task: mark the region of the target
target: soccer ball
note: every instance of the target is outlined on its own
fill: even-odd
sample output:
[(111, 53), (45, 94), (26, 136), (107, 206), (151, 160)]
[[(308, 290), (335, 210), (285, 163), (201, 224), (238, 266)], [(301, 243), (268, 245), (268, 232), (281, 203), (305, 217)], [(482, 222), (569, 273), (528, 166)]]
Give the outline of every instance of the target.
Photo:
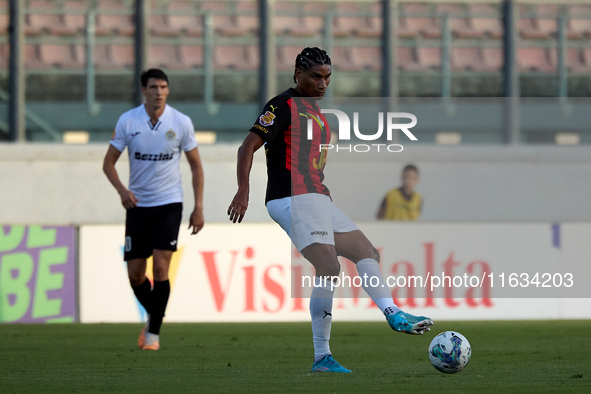
[(447, 331), (439, 334), (433, 339), (429, 347), (429, 358), (433, 366), (438, 370), (444, 373), (451, 374), (456, 373), (464, 369), (470, 360), (471, 356), (471, 347), (468, 341), (464, 336), (457, 332), (451, 331)]

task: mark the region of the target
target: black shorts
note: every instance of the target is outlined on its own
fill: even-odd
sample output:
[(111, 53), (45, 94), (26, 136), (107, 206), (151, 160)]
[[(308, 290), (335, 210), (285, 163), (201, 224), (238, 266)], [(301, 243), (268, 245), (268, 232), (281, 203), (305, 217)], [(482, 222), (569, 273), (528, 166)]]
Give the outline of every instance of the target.
[(166, 205), (150, 207), (136, 207), (127, 210), (125, 239), (124, 260), (128, 261), (132, 259), (147, 258), (152, 255), (154, 249), (176, 251), (179, 231), (182, 214), (182, 203), (172, 203)]

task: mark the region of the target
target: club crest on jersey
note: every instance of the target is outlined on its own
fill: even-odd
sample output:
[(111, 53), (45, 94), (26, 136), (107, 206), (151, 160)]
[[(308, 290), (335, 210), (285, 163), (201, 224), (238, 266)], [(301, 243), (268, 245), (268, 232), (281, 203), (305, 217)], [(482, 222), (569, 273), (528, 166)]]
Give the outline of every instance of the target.
[(176, 133), (171, 129), (167, 131), (165, 135), (165, 138), (170, 141), (174, 140), (176, 136)]
[(270, 126), (274, 124), (274, 118), (277, 116), (272, 113), (273, 112), (267, 111), (259, 117), (259, 123), (264, 126)]

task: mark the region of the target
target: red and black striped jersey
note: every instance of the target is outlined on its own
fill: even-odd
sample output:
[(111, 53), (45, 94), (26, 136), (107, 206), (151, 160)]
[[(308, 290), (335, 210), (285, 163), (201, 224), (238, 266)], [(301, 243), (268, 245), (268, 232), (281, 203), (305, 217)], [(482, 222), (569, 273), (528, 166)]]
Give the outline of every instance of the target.
[[(328, 188), (323, 184), (327, 150), (321, 150), (321, 144), (329, 144), (331, 136), (329, 126), (316, 102), (301, 96), (295, 89), (290, 88), (268, 102), (254, 125), (250, 130), (264, 139), (267, 162), (267, 169), (268, 179), (265, 203), (271, 200), (297, 195), (311, 193), (317, 193), (330, 196)], [(312, 124), (312, 139), (308, 139), (308, 124)]]

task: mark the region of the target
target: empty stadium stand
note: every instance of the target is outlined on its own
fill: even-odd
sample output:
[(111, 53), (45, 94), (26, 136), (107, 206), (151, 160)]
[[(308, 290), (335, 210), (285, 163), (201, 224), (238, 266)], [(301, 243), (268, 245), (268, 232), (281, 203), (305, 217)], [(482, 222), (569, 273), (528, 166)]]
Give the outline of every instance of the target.
[[(134, 62), (133, 36), (135, 29), (133, 18), (133, 0), (31, 0), (26, 3), (25, 32), (27, 39), (24, 56), (27, 70), (32, 73), (45, 73), (51, 70), (79, 73), (86, 67), (86, 43), (88, 17), (94, 15), (95, 28), (94, 65), (98, 73), (129, 72)], [(223, 70), (255, 73), (260, 65), (258, 42), (259, 22), (257, 1), (154, 0), (150, 2), (148, 65), (182, 73), (197, 73), (204, 68), (206, 49), (204, 34), (206, 15), (210, 15), (213, 25), (212, 63), (215, 71)], [(399, 12), (397, 68), (404, 73), (438, 72), (442, 70), (443, 21), (448, 18), (452, 37), (449, 50), (451, 72), (456, 73), (499, 74), (503, 65), (502, 38), (504, 33), (499, 3), (435, 3), (401, 2)], [(276, 66), (279, 73), (292, 73), (295, 56), (309, 41), (321, 46), (326, 40), (326, 23), (332, 23), (332, 55), (336, 71), (380, 73), (382, 69), (382, 51), (380, 44), (383, 29), (380, 2), (304, 2), (276, 1), (273, 26), (278, 42)], [(566, 21), (567, 44), (565, 63), (570, 74), (591, 74), (591, 51), (587, 40), (591, 39), (591, 5), (579, 4), (560, 8), (557, 4), (520, 4), (519, 34), (521, 41), (517, 54), (519, 69), (522, 74), (555, 75), (559, 68), (558, 36), (560, 27), (558, 19), (564, 9)], [(0, 34), (6, 37), (8, 26), (7, 1), (0, 1)], [(9, 47), (4, 43), (0, 48), (0, 68), (7, 69)]]

